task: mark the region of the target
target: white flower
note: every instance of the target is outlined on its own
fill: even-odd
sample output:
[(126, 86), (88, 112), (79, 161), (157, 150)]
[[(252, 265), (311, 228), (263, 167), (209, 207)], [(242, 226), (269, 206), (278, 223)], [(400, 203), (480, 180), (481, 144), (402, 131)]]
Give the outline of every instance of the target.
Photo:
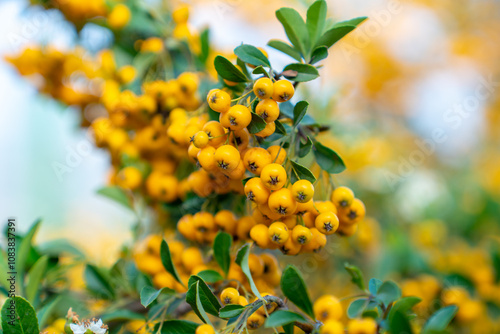
[(72, 323), (71, 322), (70, 327), (74, 334), (84, 334), (86, 330), (85, 325), (82, 323), (78, 324)]
[(107, 330), (107, 327), (102, 325), (104, 324), (100, 318), (97, 322), (92, 321), (90, 324), (89, 329), (95, 334), (105, 334)]
[(94, 319), (91, 321), (87, 320), (77, 324), (76, 323), (70, 324), (70, 327), (73, 332), (73, 334), (83, 334), (87, 333), (88, 334), (90, 332), (96, 334), (105, 334), (107, 330), (107, 326), (103, 325), (103, 323), (101, 319), (98, 320)]

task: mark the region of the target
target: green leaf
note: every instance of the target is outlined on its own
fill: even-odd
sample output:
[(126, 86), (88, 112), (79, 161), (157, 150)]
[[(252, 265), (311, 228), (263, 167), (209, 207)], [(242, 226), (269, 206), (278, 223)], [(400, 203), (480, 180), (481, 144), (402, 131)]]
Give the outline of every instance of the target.
[(403, 313), (397, 310), (389, 321), (389, 329), (390, 333), (395, 334), (403, 333), (406, 334), (412, 334), (413, 332), (408, 317)]
[(260, 299), (262, 298), (254, 282), (249, 268), (248, 261), (250, 250), (250, 244), (246, 243), (248, 244), (243, 245), (238, 251), (235, 262), (240, 266), (243, 272), (247, 278), (249, 282), (252, 291), (254, 295)]
[(209, 318), (208, 317), (207, 313), (205, 312), (203, 303), (201, 302), (200, 295), (200, 281), (197, 281), (193, 286), (195, 287), (196, 297), (196, 307), (198, 311), (201, 316), (201, 319), (206, 323), (212, 325)]
[(230, 250), (232, 245), (232, 236), (227, 233), (221, 231), (217, 235), (214, 240), (213, 246), (213, 250), (215, 259), (227, 277), (231, 260), (230, 254)]
[(305, 143), (302, 143), (302, 141), (299, 142), (299, 149), (298, 154), (299, 158), (302, 158), (306, 156), (310, 151), (312, 147), (312, 141), (308, 136)]
[(245, 77), (249, 78), (251, 77), (248, 71), (246, 63), (244, 62), (239, 58), (237, 58), (236, 63), (239, 68), (245, 76)]
[(301, 60), (301, 56), (299, 51), (298, 51), (292, 46), (282, 41), (278, 40), (270, 40), (267, 45), (285, 54), (298, 61), (299, 63)]
[(9, 298), (5, 301), (1, 310), (1, 321), (3, 332), (5, 334), (40, 334), (37, 317), (35, 311), (29, 302), (23, 298), (18, 296), (11, 298)]
[(306, 319), (301, 315), (297, 313), (291, 311), (283, 310), (277, 310), (270, 315), (265, 322), (264, 326), (267, 328), (278, 327), (293, 323), (296, 321), (302, 322), (306, 322)]
[(254, 112), (252, 112), (252, 119), (250, 123), (247, 128), (250, 133), (253, 134), (257, 133), (261, 131), (265, 128), (267, 123), (265, 122), (263, 118), (258, 115)]
[(253, 74), (257, 75), (262, 74), (268, 77), (269, 77), (269, 75), (267, 71), (261, 66), (257, 66), (252, 72), (252, 74)]
[(356, 28), (353, 26), (338, 26), (340, 27), (336, 27), (332, 28), (324, 33), (318, 41), (315, 47), (324, 46), (327, 48), (329, 48), (353, 30)]
[(114, 296), (114, 292), (109, 282), (109, 278), (97, 267), (93, 265), (87, 264), (85, 268), (84, 275), (86, 285), (89, 290), (98, 295), (105, 298), (111, 298)]
[(186, 294), (186, 302), (191, 305), (196, 314), (202, 319), (202, 315), (198, 309), (197, 304), (197, 285), (198, 287), (198, 293), (200, 301), (203, 306), (203, 310), (211, 315), (218, 316), (219, 311), (221, 306), (218, 300), (211, 290), (203, 280), (200, 276), (192, 275), (189, 280), (189, 288)]
[(369, 290), (372, 295), (376, 295), (379, 288), (382, 284), (383, 282), (380, 280), (375, 278), (371, 278), (369, 282)]
[(327, 3), (323, 0), (318, 0), (313, 3), (309, 8), (307, 12), (307, 18), (306, 23), (309, 34), (309, 37), (312, 45), (315, 45), (316, 42), (322, 34), (325, 24), (327, 12)]
[(275, 120), (274, 122), (276, 127), (275, 132), (283, 136), (287, 134), (287, 132), (285, 128), (282, 123), (278, 120)]
[(294, 324), (286, 324), (288, 325), (284, 325), (283, 328), (285, 334), (294, 334)]
[(246, 44), (242, 44), (234, 49), (234, 54), (246, 63), (256, 66), (260, 66), (269, 67), (271, 66), (267, 57), (259, 49), (254, 46)]
[(205, 282), (212, 283), (219, 282), (223, 280), (224, 279), (217, 271), (208, 269), (209, 270), (204, 270), (197, 273), (197, 276), (201, 277)]
[(132, 210), (133, 209), (131, 203), (131, 202), (127, 195), (122, 188), (121, 188), (117, 186), (107, 186), (109, 187), (104, 187), (98, 190), (97, 193), (101, 195), (109, 198), (127, 208)]
[(361, 23), (367, 18), (365, 17), (361, 17), (353, 19), (347, 21), (339, 22), (333, 25), (333, 27), (324, 33), (315, 44), (315, 47), (322, 46), (329, 48), (349, 33), (357, 27)]
[(245, 307), (241, 305), (237, 304), (230, 304), (225, 306), (219, 310), (219, 317), (222, 318), (226, 319), (236, 317), (240, 315), (245, 309)]
[(168, 245), (165, 241), (166, 240), (162, 240), (161, 246), (160, 249), (160, 255), (162, 263), (164, 267), (177, 281), (183, 285), (185, 284), (181, 281), (181, 280), (174, 265)]
[(354, 300), (349, 306), (347, 310), (347, 314), (349, 318), (353, 319), (358, 317), (363, 313), (367, 306), (369, 302), (370, 301), (366, 298), (362, 298), (360, 299)]
[(150, 286), (144, 286), (141, 291), (140, 294), (141, 304), (145, 307), (147, 307), (159, 297), (159, 295), (163, 293), (168, 294), (175, 294), (175, 291), (169, 288), (165, 287), (158, 290)]
[(309, 36), (307, 28), (305, 23), (303, 19), (299, 13), (295, 10), (291, 8), (281, 8), (276, 11), (276, 16), (283, 26), (287, 36), (290, 41), (304, 57), (308, 54), (309, 46)]
[(430, 333), (434, 331), (444, 331), (456, 314), (458, 310), (457, 306), (452, 305), (447, 307), (442, 308), (437, 311), (428, 319), (423, 328), (422, 332), (423, 334)]
[(299, 101), (294, 107), (293, 113), (294, 115), (293, 122), (294, 126), (297, 126), (299, 124), (306, 114), (308, 106), (309, 106), (308, 102), (304, 101)]
[(356, 285), (362, 290), (365, 290), (365, 286), (364, 279), (363, 275), (360, 269), (357, 267), (348, 263), (344, 263), (344, 267), (347, 271), (351, 277), (351, 281)]
[(339, 22), (333, 25), (332, 27), (348, 26), (352, 26), (356, 27), (367, 19), (367, 17), (358, 17), (348, 20)]
[(217, 56), (214, 61), (214, 65), (217, 72), (223, 79), (234, 82), (247, 82), (248, 80), (246, 76), (233, 64), (226, 58), (221, 56)]
[(313, 66), (309, 64), (295, 63), (286, 66), (283, 70), (283, 75), (288, 79), (299, 82), (304, 82), (313, 80), (319, 77), (319, 73), (317, 69)]
[(396, 312), (400, 312), (404, 314), (408, 313), (412, 308), (414, 306), (419, 303), (421, 299), (417, 297), (409, 296), (411, 297), (406, 297), (402, 298), (394, 303), (388, 316), (390, 320)]
[(292, 166), (293, 172), (292, 174), (291, 172), (291, 179), (292, 183), (294, 183), (298, 180), (304, 179), (307, 180), (312, 183), (316, 182), (316, 178), (312, 172), (306, 167), (298, 163), (291, 160), (290, 161)]
[(38, 259), (38, 260), (30, 270), (28, 275), (29, 279), (26, 289), (26, 296), (29, 302), (33, 304), (38, 291), (41, 291), (40, 286), (41, 281), (46, 270), (48, 262), (48, 255), (44, 255)]
[(297, 269), (292, 265), (288, 265), (283, 272), (281, 280), (281, 288), (283, 293), (288, 299), (309, 316), (314, 319), (314, 314), (312, 304), (308, 294), (307, 287), (301, 275)]
[(383, 303), (386, 307), (398, 299), (401, 298), (401, 290), (397, 284), (391, 281), (385, 281), (379, 288), (376, 295), (377, 299)]
[(310, 63), (313, 64), (314, 64), (328, 57), (328, 49), (324, 46), (318, 46), (313, 50)]
[(144, 320), (144, 315), (134, 312), (130, 310), (122, 309), (118, 309), (120, 310), (113, 311), (109, 313), (106, 313), (101, 316), (102, 321), (105, 323), (115, 321), (119, 321), (140, 320)]
[(51, 317), (54, 311), (55, 310), (56, 310), (58, 305), (60, 301), (64, 298), (63, 295), (57, 295), (56, 297), (48, 300), (45, 300), (45, 305), (38, 309), (37, 314), (39, 327), (41, 328), (45, 328), (48, 321)]
[(314, 144), (314, 150), (313, 150), (316, 160), (318, 164), (321, 168), (329, 173), (334, 174), (340, 173), (346, 169), (345, 164), (337, 153), (331, 149), (327, 147), (316, 141)]
[[(28, 261), (29, 255), (32, 249), (32, 242), (35, 235), (40, 225), (41, 220), (37, 220), (31, 227), (30, 229), (22, 239), (19, 245), (19, 249), (17, 251), (17, 276), (23, 278), (24, 274)], [(19, 284), (20, 294), (24, 294), (23, 289), (24, 288), (23, 284)]]
[(209, 33), (209, 29), (207, 28), (208, 29), (204, 29), (200, 35), (200, 45), (201, 47), (200, 60), (203, 64), (207, 61), (210, 51)]
[[(182, 320), (168, 320), (163, 322), (161, 330), (161, 334), (178, 334), (195, 333), (196, 329), (199, 325), (199, 324), (190, 321)], [(159, 328), (160, 324), (156, 324), (154, 333), (156, 333)]]

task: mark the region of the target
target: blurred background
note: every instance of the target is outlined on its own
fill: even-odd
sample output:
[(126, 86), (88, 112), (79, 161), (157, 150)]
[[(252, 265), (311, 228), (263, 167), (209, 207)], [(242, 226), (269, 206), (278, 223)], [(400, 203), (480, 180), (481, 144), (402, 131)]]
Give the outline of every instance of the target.
[[(420, 274), (437, 270), (454, 285), (486, 282), (481, 294), (500, 301), (500, 287), (492, 281), (498, 279), (500, 227), (500, 116), (498, 110), (500, 106), (500, 2), (491, 0), (429, 1), (423, 0), (357, 1), (328, 0), (330, 13), (337, 21), (366, 15), (370, 19), (332, 48), (318, 81), (301, 86), (300, 94), (313, 100), (310, 110), (318, 120), (333, 127), (326, 140), (345, 160), (348, 170), (337, 178), (338, 183), (350, 185), (367, 206), (368, 218), (351, 239), (338, 241), (332, 250), (347, 259), (361, 256), (365, 268), (373, 275), (408, 278), (410, 285)], [(36, 218), (43, 217), (44, 223), (38, 237), (40, 241), (66, 237), (87, 252), (92, 260), (105, 265), (114, 260), (121, 244), (131, 239), (130, 228), (137, 218), (116, 204), (96, 194), (96, 190), (108, 181), (109, 156), (94, 146), (88, 133), (80, 127), (80, 113), (37, 92), (35, 76), (29, 83), (5, 58), (19, 53), (27, 47), (41, 44), (70, 51), (78, 44), (85, 48), (84, 57), (92, 55), (111, 44), (113, 36), (108, 29), (89, 23), (78, 32), (58, 10), (46, 10), (22, 0), (3, 0), (0, 4), (0, 97), (2, 112), (0, 116), (0, 145), (3, 158), (0, 198), (3, 213), (17, 218), (19, 229), (24, 232)], [(274, 38), (285, 39), (285, 35), (273, 12), (281, 6), (290, 6), (304, 13), (309, 1), (254, 1), (232, 0), (194, 1), (187, 2), (191, 7), (190, 24), (198, 31), (210, 25), (212, 42), (218, 50), (229, 52), (242, 42), (265, 48), (274, 64), (285, 64), (284, 56), (265, 46), (265, 41)], [(155, 6), (160, 1), (143, 1), (147, 5)]]

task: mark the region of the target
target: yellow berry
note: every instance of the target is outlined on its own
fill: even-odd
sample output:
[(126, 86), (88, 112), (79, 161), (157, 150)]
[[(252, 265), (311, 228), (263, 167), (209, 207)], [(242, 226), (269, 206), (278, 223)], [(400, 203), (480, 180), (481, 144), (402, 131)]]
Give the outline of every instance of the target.
[(259, 79), (255, 82), (253, 87), (253, 91), (256, 96), (261, 99), (267, 99), (273, 96), (273, 83), (271, 79), (266, 77), (264, 77)]
[(287, 227), (284, 223), (280, 222), (275, 222), (269, 226), (268, 235), (272, 242), (276, 244), (281, 245), (285, 243), (289, 238), (289, 232)]
[(238, 290), (237, 290), (233, 288), (227, 288), (222, 291), (220, 298), (221, 300), (224, 305), (233, 304), (238, 304), (240, 294), (239, 294)]
[(314, 195), (314, 187), (312, 183), (310, 181), (306, 180), (298, 180), (293, 184), (292, 189), (292, 193), (294, 198), (297, 202), (304, 203), (310, 201)]
[(284, 102), (289, 100), (293, 97), (294, 93), (294, 88), (291, 82), (286, 80), (279, 80), (274, 83), (273, 88), (273, 99), (278, 102)]

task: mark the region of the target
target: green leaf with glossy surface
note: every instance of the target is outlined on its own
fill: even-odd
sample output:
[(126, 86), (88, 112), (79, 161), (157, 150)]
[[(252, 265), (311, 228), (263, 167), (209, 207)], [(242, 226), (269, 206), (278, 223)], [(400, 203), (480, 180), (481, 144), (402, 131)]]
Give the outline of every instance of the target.
[(320, 61), (327, 58), (328, 56), (328, 49), (324, 46), (318, 46), (313, 50), (310, 63), (313, 64), (315, 64)]
[(230, 255), (230, 251), (232, 244), (232, 236), (227, 233), (221, 231), (217, 235), (214, 240), (213, 246), (213, 250), (215, 259), (227, 277), (229, 269), (231, 259)]
[(197, 273), (197, 277), (198, 276), (204, 280), (205, 282), (212, 283), (219, 282), (223, 280), (224, 279), (217, 271), (208, 269), (209, 270), (204, 270)]
[(293, 170), (291, 174), (291, 179), (292, 183), (294, 183), (298, 180), (300, 180), (304, 179), (314, 184), (316, 182), (316, 178), (312, 172), (306, 167), (296, 162), (290, 160)]
[(300, 62), (301, 60), (301, 56), (299, 51), (298, 51), (292, 46), (285, 42), (278, 40), (270, 40), (267, 45), (283, 53)]
[(150, 286), (144, 286), (141, 291), (140, 293), (140, 297), (141, 303), (144, 307), (147, 307), (157, 299), (162, 293), (167, 294), (175, 294), (175, 291), (169, 288), (165, 287), (158, 290)]
[(266, 75), (264, 76), (269, 77), (269, 75), (265, 69), (261, 66), (257, 66), (252, 72), (252, 74), (258, 75), (261, 74)]
[(283, 272), (280, 285), (283, 293), (286, 297), (300, 309), (309, 316), (314, 319), (314, 314), (312, 305), (307, 289), (307, 287), (300, 273), (294, 265), (288, 265)]
[(29, 302), (23, 298), (16, 295), (15, 297), (6, 299), (1, 310), (1, 321), (3, 332), (5, 334), (40, 334), (37, 317), (35, 311)]
[(287, 134), (287, 132), (285, 128), (282, 123), (278, 120), (275, 120), (274, 122), (276, 126), (275, 133), (277, 133), (283, 136)]
[(298, 82), (305, 82), (313, 80), (319, 77), (319, 73), (317, 69), (313, 66), (308, 64), (297, 63), (293, 63), (286, 66), (283, 70), (283, 75), (288, 79)]
[(313, 3), (309, 8), (307, 12), (307, 16), (306, 23), (309, 34), (309, 37), (312, 45), (315, 45), (316, 42), (322, 34), (325, 24), (327, 12), (327, 3), (323, 0), (318, 0)]
[(219, 310), (219, 317), (227, 319), (239, 316), (245, 309), (245, 307), (241, 305), (237, 304), (230, 304), (223, 307)]
[(301, 140), (299, 143), (299, 149), (298, 154), (299, 158), (303, 158), (304, 157), (311, 151), (312, 145), (312, 140), (308, 137), (307, 136), (306, 141), (304, 144)]
[(234, 54), (246, 63), (251, 65), (258, 66), (271, 67), (268, 58), (264, 54), (264, 53), (254, 46), (246, 44), (242, 44), (234, 49)]
[(214, 61), (214, 65), (217, 72), (223, 79), (234, 82), (247, 82), (248, 79), (234, 64), (224, 57), (220, 56), (217, 56)]
[(197, 308), (197, 285), (198, 289), (199, 298), (205, 312), (217, 317), (221, 306), (218, 300), (211, 290), (201, 277), (193, 275), (189, 278), (189, 288), (186, 294), (186, 302), (191, 305), (196, 314), (202, 319), (202, 314)]
[(295, 9), (289, 8), (281, 8), (276, 11), (276, 16), (283, 26), (286, 34), (291, 43), (295, 46), (300, 53), (304, 56), (308, 55), (309, 43), (309, 36), (306, 24), (301, 16)]
[(343, 161), (337, 153), (331, 149), (316, 141), (314, 143), (314, 147), (313, 151), (316, 159), (316, 161), (321, 168), (329, 173), (334, 174), (340, 173), (346, 169), (345, 165)]
[(302, 322), (306, 322), (306, 319), (301, 315), (297, 313), (291, 311), (285, 310), (277, 310), (271, 314), (266, 320), (264, 326), (267, 328), (278, 327), (293, 323), (296, 321)]
[[(195, 333), (196, 329), (200, 324), (194, 322), (183, 320), (168, 320), (164, 321), (161, 330), (161, 334), (180, 334)], [(155, 325), (155, 333), (159, 328), (160, 324)]]
[(293, 115), (294, 113), (293, 122), (294, 126), (297, 126), (302, 120), (306, 114), (308, 106), (309, 106), (308, 102), (304, 101), (300, 101), (294, 106)]
[(243, 272), (247, 278), (249, 282), (251, 289), (255, 296), (259, 298), (260, 299), (262, 298), (254, 282), (249, 268), (248, 261), (250, 250), (250, 244), (244, 244), (239, 250), (237, 254), (235, 262), (240, 266)]
[(267, 123), (266, 124), (265, 120), (254, 112), (252, 112), (252, 119), (250, 123), (247, 128), (250, 133), (253, 134), (257, 133), (261, 131), (265, 128)]
[(178, 274), (174, 264), (172, 258), (168, 245), (165, 240), (162, 240), (161, 246), (160, 249), (160, 255), (162, 263), (164, 267), (177, 281), (183, 285), (185, 284), (181, 281), (179, 274), (178, 276)]

